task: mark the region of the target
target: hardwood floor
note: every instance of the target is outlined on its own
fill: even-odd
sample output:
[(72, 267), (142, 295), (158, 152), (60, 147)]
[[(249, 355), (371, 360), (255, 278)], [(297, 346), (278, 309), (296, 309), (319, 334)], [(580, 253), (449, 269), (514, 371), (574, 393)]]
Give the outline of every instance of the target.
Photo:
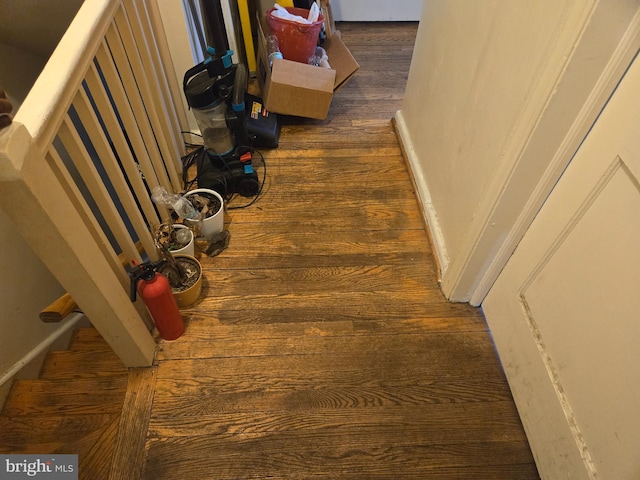
[(0, 454), (78, 454), (80, 478), (88, 480), (107, 479), (112, 465), (123, 404), (126, 392), (128, 371), (94, 328), (82, 328), (75, 332), (68, 351), (51, 351), (45, 360), (39, 379), (16, 381), (3, 407), (0, 417)]
[(161, 343), (157, 357), (157, 375), (142, 468), (142, 479), (353, 478), (533, 479), (539, 477), (481, 311), (465, 305), (447, 303), (441, 294), (431, 252), (409, 176), (390, 120), (400, 107), (416, 31), (415, 24), (341, 24), (343, 38), (362, 67), (351, 82), (336, 94), (329, 117), (323, 122), (287, 118), (277, 150), (264, 152), (268, 169), (268, 188), (262, 199), (249, 209), (229, 211), (230, 247), (218, 257), (204, 260), (207, 282), (203, 299), (189, 310), (186, 334), (177, 341)]
[[(80, 453), (80, 478), (90, 480), (203, 480), (283, 478), (388, 479), (538, 479), (537, 470), (482, 312), (465, 304), (449, 304), (439, 290), (438, 276), (412, 183), (390, 120), (402, 104), (417, 24), (360, 24), (340, 23), (343, 38), (362, 68), (335, 97), (326, 121), (286, 118), (283, 123), (279, 149), (264, 151), (268, 175), (264, 196), (250, 208), (229, 211), (226, 218), (230, 236), (229, 247), (215, 258), (200, 256), (206, 272), (202, 299), (184, 312), (187, 323), (185, 335), (174, 342), (160, 342), (154, 368), (127, 372), (91, 333), (79, 332), (94, 347), (90, 353), (50, 354), (41, 380), (18, 382), (0, 417), (0, 452)], [(58, 367), (64, 387), (54, 384)]]

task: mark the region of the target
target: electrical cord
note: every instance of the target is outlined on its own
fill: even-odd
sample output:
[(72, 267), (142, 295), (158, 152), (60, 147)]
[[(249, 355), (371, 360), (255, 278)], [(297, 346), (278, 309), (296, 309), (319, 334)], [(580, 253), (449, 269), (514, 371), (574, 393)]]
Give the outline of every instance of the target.
[(205, 146), (200, 146), (182, 158), (183, 167), (182, 172), (183, 187), (185, 191), (191, 190), (193, 186), (197, 183), (198, 177), (198, 173), (194, 178), (190, 180), (188, 178), (188, 172), (191, 167), (197, 163), (198, 157), (202, 157), (203, 159), (206, 152)]
[[(189, 135), (191, 135), (202, 138), (204, 137), (200, 134), (196, 132), (188, 131), (181, 131), (182, 134)], [(190, 142), (184, 142), (185, 146), (195, 148), (204, 146), (202, 144), (198, 143), (198, 144)]]
[[(196, 167), (200, 158), (204, 164), (205, 154), (209, 157), (214, 168), (218, 168), (213, 163), (213, 157), (217, 157), (222, 165), (228, 172), (230, 169), (223, 157), (209, 149), (200, 145), (193, 151), (183, 157), (182, 158), (183, 169), (182, 176), (184, 190), (188, 191), (198, 184), (200, 173), (198, 171), (194, 178), (188, 180), (188, 171), (195, 163)], [(256, 203), (262, 194), (266, 182), (267, 170), (266, 162), (262, 153), (253, 147), (237, 147), (234, 152), (236, 155), (241, 148), (245, 152), (250, 152), (252, 155), (257, 154), (262, 164), (263, 171), (262, 180), (259, 184), (258, 191), (252, 200), (248, 203), (244, 205), (234, 206), (229, 206), (230, 202), (236, 197), (236, 194), (226, 192), (223, 196), (226, 210), (233, 210), (246, 208)], [(222, 175), (221, 182), (225, 192), (227, 191), (228, 187), (226, 183), (226, 178)], [(190, 132), (181, 132), (184, 133), (192, 133)]]

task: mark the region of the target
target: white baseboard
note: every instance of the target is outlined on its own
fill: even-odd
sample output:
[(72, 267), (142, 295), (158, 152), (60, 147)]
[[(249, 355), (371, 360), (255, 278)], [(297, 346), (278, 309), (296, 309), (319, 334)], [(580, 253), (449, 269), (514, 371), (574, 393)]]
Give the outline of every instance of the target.
[(416, 153), (409, 133), (405, 123), (402, 110), (398, 110), (395, 115), (396, 127), (399, 138), (407, 158), (407, 160), (412, 171), (413, 178), (417, 191), (418, 199), (422, 206), (422, 210), (431, 238), (440, 269), (440, 278), (444, 275), (449, 265), (449, 258), (443, 234), (440, 225), (437, 212), (432, 202), (428, 184), (423, 170)]

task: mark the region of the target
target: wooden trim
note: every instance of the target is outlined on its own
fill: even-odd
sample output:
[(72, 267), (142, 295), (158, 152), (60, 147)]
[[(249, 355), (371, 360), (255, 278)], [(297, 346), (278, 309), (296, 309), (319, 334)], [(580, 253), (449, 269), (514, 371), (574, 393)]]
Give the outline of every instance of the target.
[(154, 396), (157, 373), (157, 367), (150, 368), (134, 368), (129, 371), (127, 390), (120, 419), (116, 443), (109, 480), (137, 480), (141, 477), (146, 438)]
[[(564, 28), (557, 32), (554, 39), (549, 39), (546, 55), (547, 60), (527, 98), (520, 109), (508, 140), (500, 151), (500, 159), (467, 228), (464, 237), (460, 243), (461, 247), (452, 258), (448, 269), (443, 275), (443, 291), (450, 300), (455, 301), (468, 302), (486, 268), (487, 256), (494, 255), (495, 245), (505, 233), (491, 217), (501, 204), (513, 205), (513, 200), (505, 195), (507, 188), (512, 185), (514, 173), (522, 165), (523, 151), (530, 147), (533, 137), (553, 102), (557, 100), (556, 94), (559, 84), (572, 60), (576, 47), (580, 42), (584, 30), (591, 20), (598, 2), (591, 1), (565, 5), (565, 19)], [(562, 111), (558, 117), (570, 115), (572, 112)], [(538, 157), (535, 162), (544, 163), (549, 160)], [(533, 179), (527, 178), (524, 183), (530, 183)], [(503, 227), (510, 230), (510, 224)], [(561, 118), (556, 118), (552, 121), (557, 122)]]
[(487, 268), (472, 296), (470, 301), (471, 305), (480, 305), (509, 259), (528, 228), (574, 155), (577, 149), (609, 99), (634, 57), (640, 49), (640, 10), (639, 8), (622, 40), (614, 52), (580, 112), (575, 120), (529, 199), (518, 217), (504, 242)]
[[(37, 365), (36, 359), (47, 351), (70, 330), (87, 318), (81, 313), (77, 313), (69, 317), (65, 323), (57, 328), (45, 338), (35, 347), (28, 352), (10, 367), (1, 374), (0, 379), (0, 388), (19, 374), (25, 367), (29, 366), (32, 362)], [(2, 398), (2, 392), (0, 392), (0, 411), (4, 402), (4, 398)], [(40, 371), (41, 365), (36, 368)]]

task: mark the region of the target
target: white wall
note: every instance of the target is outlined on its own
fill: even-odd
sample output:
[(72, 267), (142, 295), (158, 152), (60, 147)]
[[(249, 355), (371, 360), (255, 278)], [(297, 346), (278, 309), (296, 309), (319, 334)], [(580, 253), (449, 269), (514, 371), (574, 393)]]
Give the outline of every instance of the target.
[(423, 0), (331, 0), (331, 4), (334, 18), (335, 21), (419, 21), (421, 14)]
[[(0, 208), (0, 241), (4, 248), (0, 252), (0, 274), (2, 278), (0, 285), (0, 303), (4, 312), (0, 317), (0, 379), (4, 378), (6, 373), (23, 364), (25, 359), (29, 359), (35, 349), (57, 337), (66, 327), (66, 321), (59, 324), (44, 324), (38, 317), (39, 312), (62, 294), (64, 290), (44, 265), (26, 244), (4, 212)], [(55, 18), (63, 18), (63, 22), (73, 15), (66, 7), (60, 10), (61, 15), (47, 16), (46, 8), (38, 12), (43, 16), (31, 26), (24, 23), (31, 9), (36, 9), (36, 2), (30, 0), (19, 5), (24, 8), (17, 17), (2, 15), (0, 21), (2, 40), (10, 43), (0, 43), (0, 88), (5, 90), (14, 107), (13, 114), (17, 111), (46, 62), (46, 53), (52, 49), (48, 42), (56, 40), (65, 27), (56, 23)], [(51, 27), (49, 31), (39, 36), (30, 28), (46, 20)], [(4, 14), (16, 8), (17, 3), (2, 0), (0, 4)], [(0, 406), (8, 391), (9, 381), (4, 386), (0, 384)], [(14, 25), (9, 29), (9, 17), (13, 22), (22, 21), (22, 29)], [(29, 375), (37, 375), (39, 366), (35, 365), (35, 371), (31, 371)], [(69, 6), (74, 2), (67, 2), (65, 6)], [(40, 355), (35, 361), (42, 360)]]
[(44, 58), (48, 57), (52, 52), (84, 0), (67, 0), (55, 2), (48, 0), (0, 0), (0, 43), (10, 44), (26, 52), (30, 52)]
[[(3, 314), (0, 318), (0, 378), (15, 365), (19, 363), (43, 342), (56, 333), (63, 324), (49, 324), (39, 321), (38, 313), (65, 292), (52, 275), (23, 240), (3, 211), (0, 209), (0, 243), (5, 246), (0, 253), (0, 274), (3, 278), (0, 289), (0, 304), (2, 304)], [(2, 399), (0, 394), (0, 405)]]
[[(429, 0), (424, 5), (414, 55), (402, 108), (397, 117), (400, 134), (410, 161), (433, 236), (441, 265), (443, 290), (451, 300), (470, 301), (491, 265), (496, 275), (502, 266), (492, 263), (501, 250), (506, 261), (511, 252), (502, 248), (556, 154), (617, 46), (638, 5), (638, 0), (615, 0), (604, 6), (595, 1), (553, 0), (487, 0), (480, 2)], [(590, 119), (586, 118), (582, 127), (586, 134)], [(572, 153), (568, 148), (564, 160), (568, 161)], [(514, 249), (518, 239), (510, 238)], [(562, 161), (554, 165), (562, 171)], [(535, 204), (529, 209), (535, 214)]]
[[(0, 243), (8, 247), (0, 250), (0, 273), (3, 278), (0, 289), (0, 302), (3, 306), (3, 314), (0, 318), (0, 377), (17, 362), (60, 326), (53, 324), (45, 324), (38, 319), (39, 311), (65, 292), (48, 270), (24, 242), (22, 238), (4, 212), (0, 209)], [(0, 87), (6, 90), (15, 107), (19, 107), (46, 61), (43, 57), (0, 43), (0, 65), (13, 67), (0, 69)]]
[(0, 89), (4, 89), (13, 105), (13, 114), (15, 114), (44, 66), (46, 62), (46, 58), (40, 56), (5, 43), (0, 43), (0, 85)]

